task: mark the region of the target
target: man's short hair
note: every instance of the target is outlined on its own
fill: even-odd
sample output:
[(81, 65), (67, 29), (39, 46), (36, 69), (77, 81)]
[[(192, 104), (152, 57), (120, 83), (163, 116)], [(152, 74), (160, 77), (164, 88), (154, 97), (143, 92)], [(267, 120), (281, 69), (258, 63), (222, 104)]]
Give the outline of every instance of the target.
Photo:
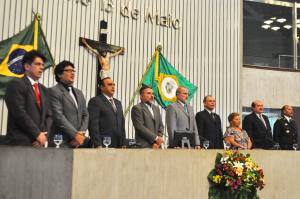
[(206, 102), (207, 98), (210, 97), (214, 97), (212, 95), (208, 95), (203, 98), (203, 103)]
[(254, 100), (251, 104), (251, 107), (254, 108), (256, 107), (256, 102)]
[(142, 87), (141, 87), (139, 92), (140, 94), (141, 96), (144, 90), (149, 88), (152, 89), (150, 86), (146, 85), (142, 85)]
[(281, 109), (281, 115), (284, 116), (284, 110), (290, 105), (284, 105)]
[(54, 68), (55, 80), (58, 82), (60, 82), (60, 78), (59, 75), (61, 75), (64, 71), (64, 69), (68, 66), (72, 66), (70, 67), (75, 68), (74, 64), (69, 61), (63, 60), (65, 61), (63, 61), (56, 65), (55, 70)]
[(105, 80), (108, 79), (112, 79), (110, 77), (106, 77), (102, 79), (101, 78), (100, 85), (101, 86), (105, 86), (104, 83)]
[(38, 57), (42, 59), (45, 63), (46, 61), (46, 60), (45, 56), (38, 51), (36, 50), (32, 50), (30, 51), (25, 53), (24, 57), (23, 55), (22, 64), (23, 68), (25, 64), (27, 64), (31, 65), (33, 63), (34, 59)]
[(187, 88), (188, 87), (180, 86), (176, 89), (176, 97), (180, 92), (180, 90), (185, 88), (186, 90)]
[(282, 112), (285, 110), (288, 105), (284, 105), (281, 109)]

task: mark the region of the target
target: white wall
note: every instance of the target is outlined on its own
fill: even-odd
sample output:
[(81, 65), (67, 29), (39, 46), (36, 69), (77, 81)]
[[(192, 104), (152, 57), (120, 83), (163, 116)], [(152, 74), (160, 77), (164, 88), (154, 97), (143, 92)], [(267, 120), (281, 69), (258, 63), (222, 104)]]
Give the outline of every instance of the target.
[(295, 72), (289, 71), (282, 71), (270, 70), (255, 68), (248, 68), (244, 67), (242, 70), (242, 78), (241, 82), (242, 86), (241, 94), (242, 106), (246, 106), (250, 107), (253, 100), (258, 99), (262, 100), (264, 102), (264, 106), (270, 108), (281, 108), (283, 105), (288, 104), (298, 107), (300, 106), (300, 94), (299, 90), (300, 86), (300, 71)]
[[(162, 53), (185, 77), (198, 86), (198, 90), (192, 102), (197, 112), (202, 108), (202, 98), (209, 93), (217, 97), (217, 108), (216, 112), (220, 114), (225, 125), (226, 118), (229, 113), (240, 109), (240, 100), (239, 96), (241, 55), (241, 38), (242, 0), (163, 0), (130, 0), (129, 7), (137, 8), (140, 12), (140, 17), (136, 20), (121, 16), (120, 7), (127, 1), (119, 0), (91, 0), (90, 6), (84, 6), (80, 3), (88, 0), (77, 1), (73, 0), (0, 0), (0, 40), (6, 39), (29, 25), (32, 18), (32, 10), (39, 12), (42, 16), (42, 26), (56, 62), (66, 59), (74, 62), (77, 68), (77, 80), (75, 86), (82, 90), (87, 100), (95, 95), (96, 73), (96, 59), (83, 48), (78, 46), (78, 38), (81, 36), (97, 40), (100, 20), (104, 19), (108, 21), (108, 43), (124, 46), (126, 50), (125, 56), (119, 56), (111, 61), (113, 77), (117, 84), (116, 97), (122, 101), (124, 109), (127, 105), (158, 42), (162, 42), (163, 48)], [(166, 15), (171, 14), (172, 18), (180, 19), (180, 26), (178, 30), (144, 22), (146, 10), (153, 12), (159, 11), (160, 15)], [(0, 130), (1, 134), (6, 134), (7, 111), (2, 100), (0, 106)], [(52, 70), (47, 70), (44, 75), (42, 81), (48, 87), (55, 85)], [(126, 125), (127, 133), (131, 135), (133, 131), (129, 114), (126, 119)], [(112, 13), (106, 13), (102, 6), (112, 2), (114, 4)]]

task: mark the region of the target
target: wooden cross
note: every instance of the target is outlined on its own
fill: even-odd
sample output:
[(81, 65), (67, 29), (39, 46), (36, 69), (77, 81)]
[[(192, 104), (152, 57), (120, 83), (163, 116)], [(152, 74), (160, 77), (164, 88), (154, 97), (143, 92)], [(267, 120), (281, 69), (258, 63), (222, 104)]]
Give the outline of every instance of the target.
[[(82, 46), (93, 52), (93, 53), (97, 55), (98, 60), (97, 75), (97, 88), (96, 93), (99, 94), (100, 92), (100, 83), (101, 79), (99, 75), (98, 75), (102, 69), (105, 70), (109, 70), (109, 62), (110, 58), (117, 55), (123, 55), (124, 53), (124, 48), (122, 47), (110, 44), (107, 43), (107, 35), (104, 30), (107, 30), (107, 22), (103, 20), (101, 21), (100, 22), (100, 28), (99, 41), (92, 40), (87, 38), (80, 37), (79, 40), (79, 46)], [(107, 53), (111, 53), (111, 56), (109, 54), (107, 58)], [(102, 64), (101, 62), (102, 59)]]
[(85, 44), (83, 44), (82, 39), (85, 39), (90, 46), (95, 49), (100, 53), (103, 52), (107, 52), (114, 53), (119, 51), (122, 47), (114, 45), (108, 44), (107, 41), (107, 22), (103, 20), (100, 21), (99, 41), (92, 40), (87, 38), (80, 37), (79, 40), (79, 46), (84, 46), (85, 48)]

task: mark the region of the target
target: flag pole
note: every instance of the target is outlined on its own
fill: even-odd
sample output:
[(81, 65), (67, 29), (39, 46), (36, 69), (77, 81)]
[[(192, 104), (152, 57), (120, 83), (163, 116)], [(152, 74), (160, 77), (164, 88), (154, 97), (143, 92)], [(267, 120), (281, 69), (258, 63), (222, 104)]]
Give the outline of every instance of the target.
[(134, 92), (134, 93), (129, 102), (129, 104), (126, 108), (124, 114), (125, 118), (126, 117), (129, 111), (131, 106), (133, 105), (135, 97), (137, 96), (142, 85), (144, 78), (145, 74), (146, 75), (150, 68), (152, 62), (155, 57), (157, 51), (159, 51), (160, 52), (162, 48), (162, 45), (159, 44), (156, 48), (155, 52), (152, 57), (150, 62), (148, 64), (137, 87)]
[[(42, 29), (41, 27), (40, 29), (41, 24), (40, 23), (42, 19), (42, 17), (40, 13), (36, 12), (35, 13), (32, 9), (33, 16), (34, 14), (35, 27), (36, 29), (36, 25), (37, 27), (38, 25), (37, 30), (40, 31), (40, 34), (44, 41), (45, 41), (45, 45), (48, 51), (50, 52), (50, 48), (47, 42), (46, 41), (46, 37)], [(54, 70), (56, 66), (54, 60), (54, 59), (51, 53), (49, 54), (50, 60), (53, 64), (54, 62), (53, 69), (53, 73), (54, 75)], [(34, 34), (35, 39), (34, 39), (37, 44), (36, 38), (37, 40), (37, 36), (38, 35)], [(50, 67), (44, 67), (43, 69), (44, 71), (52, 66), (48, 66)], [(35, 31), (36, 33), (36, 30)]]

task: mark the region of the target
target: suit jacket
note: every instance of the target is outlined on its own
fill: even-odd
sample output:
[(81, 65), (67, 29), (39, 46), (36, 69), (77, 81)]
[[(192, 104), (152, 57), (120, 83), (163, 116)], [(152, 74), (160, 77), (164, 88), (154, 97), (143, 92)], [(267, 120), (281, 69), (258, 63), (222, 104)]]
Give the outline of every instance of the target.
[(292, 150), (293, 148), (292, 146), (293, 144), (298, 142), (297, 136), (297, 126), (294, 120), (292, 120), (288, 121), (285, 117), (278, 118), (274, 125), (273, 134), (274, 141), (280, 144), (280, 148), (286, 150)]
[(157, 106), (153, 105), (152, 106), (154, 117), (152, 115), (147, 106), (143, 103), (140, 103), (132, 107), (131, 113), (131, 117), (135, 131), (135, 138), (138, 144), (139, 144), (144, 148), (151, 148), (153, 143), (154, 143), (156, 138), (159, 134), (161, 136), (163, 135), (164, 127), (162, 121), (162, 120), (159, 109)]
[(253, 146), (253, 148), (260, 148), (267, 149), (272, 147), (273, 145), (272, 135), (271, 130), (270, 124), (267, 116), (263, 115), (264, 120), (266, 124), (266, 127), (264, 124), (254, 112), (252, 112), (252, 113), (246, 116), (245, 117), (243, 121), (243, 129), (245, 129), (251, 139)]
[(63, 134), (63, 145), (68, 146), (70, 141), (75, 138), (76, 133), (79, 131), (86, 131), (88, 127), (88, 111), (86, 107), (86, 102), (82, 92), (79, 89), (73, 88), (77, 99), (78, 109), (76, 106), (74, 101), (68, 91), (63, 84), (59, 83), (51, 88), (49, 92), (50, 98), (50, 102), (52, 110), (53, 116), (53, 123), (51, 133), (49, 137), (50, 141), (53, 142), (53, 135), (58, 133)]
[(30, 81), (25, 75), (22, 79), (16, 79), (9, 83), (6, 93), (5, 97), (5, 101), (8, 109), (8, 115), (7, 136), (6, 136), (8, 144), (15, 145), (32, 145), (36, 138), (40, 132), (48, 132), (51, 122), (51, 113), (50, 108), (48, 102), (48, 91), (46, 87), (41, 84), (38, 84), (41, 100), (41, 110), (39, 109), (36, 96)]
[(222, 129), (220, 116), (213, 112), (214, 118), (210, 115), (208, 111), (206, 109), (202, 111), (201, 111), (196, 114), (196, 121), (199, 135), (200, 139), (204, 139), (204, 138), (210, 142), (209, 147), (211, 149), (222, 149), (224, 148), (223, 141), (223, 134)]
[(166, 111), (166, 123), (167, 127), (169, 144), (172, 148), (173, 144), (174, 134), (174, 131), (181, 130), (195, 131), (195, 143), (196, 145), (200, 145), (199, 135), (198, 132), (193, 109), (191, 105), (187, 104), (187, 113), (184, 109), (184, 108), (181, 103), (177, 101), (168, 106), (167, 110)]
[(126, 137), (125, 132), (125, 121), (121, 102), (115, 98), (113, 99), (117, 109), (115, 113), (112, 106), (112, 105), (106, 97), (102, 93), (101, 95), (91, 98), (88, 104), (88, 109), (90, 117), (89, 122), (89, 132), (93, 143), (96, 147), (102, 145), (102, 138), (105, 136), (111, 136), (111, 145), (108, 147), (118, 148), (125, 145), (125, 141)]

